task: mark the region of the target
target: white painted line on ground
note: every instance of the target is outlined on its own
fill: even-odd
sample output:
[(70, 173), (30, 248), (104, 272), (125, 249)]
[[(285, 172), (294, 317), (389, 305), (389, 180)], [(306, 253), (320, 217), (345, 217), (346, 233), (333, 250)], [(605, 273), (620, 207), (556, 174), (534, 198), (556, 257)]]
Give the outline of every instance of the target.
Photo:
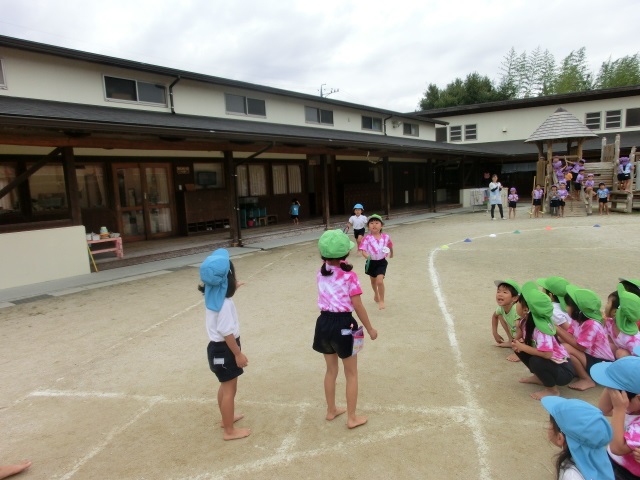
[(487, 458), (489, 451), (483, 428), (482, 421), (483, 412), (474, 394), (472, 386), (466, 375), (467, 368), (463, 361), (458, 341), (455, 332), (455, 325), (452, 317), (448, 310), (446, 300), (440, 287), (440, 283), (437, 271), (435, 267), (435, 256), (440, 249), (433, 249), (429, 257), (429, 271), (435, 295), (440, 309), (446, 322), (449, 341), (451, 347), (455, 358), (455, 363), (458, 367), (456, 378), (462, 388), (466, 405), (473, 411), (468, 416), (470, 427), (476, 446), (478, 455), (479, 473), (481, 479), (491, 479), (491, 473)]
[(50, 293), (50, 295), (56, 297), (89, 290), (111, 286), (152, 277), (173, 272), (166, 270), (159, 270), (159, 271), (113, 280), (79, 287), (71, 288)]

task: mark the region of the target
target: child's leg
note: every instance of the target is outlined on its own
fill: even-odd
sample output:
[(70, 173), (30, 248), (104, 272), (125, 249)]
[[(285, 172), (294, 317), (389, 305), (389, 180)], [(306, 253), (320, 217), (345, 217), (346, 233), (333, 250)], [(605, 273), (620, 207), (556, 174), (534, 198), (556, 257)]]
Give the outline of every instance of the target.
[(326, 371), (324, 381), (325, 396), (327, 404), (327, 409), (326, 420), (331, 420), (347, 411), (343, 408), (337, 408), (335, 401), (336, 387), (337, 376), (339, 371), (338, 358), (338, 354), (323, 354), (326, 362)]
[(249, 436), (251, 432), (250, 429), (244, 428), (234, 428), (234, 402), (237, 389), (237, 378), (221, 383), (218, 393), (218, 402), (221, 413), (224, 432), (223, 437), (224, 440), (231, 440), (243, 438)]
[(571, 345), (565, 343), (564, 346), (567, 351), (570, 355), (570, 359), (573, 366), (579, 379), (568, 387), (575, 390), (584, 391), (597, 386), (591, 378), (586, 369), (587, 365), (587, 361), (585, 353), (578, 350)]
[(348, 416), (347, 423), (348, 428), (355, 428), (367, 422), (367, 416), (356, 416), (356, 409), (358, 393), (358, 382), (357, 359), (357, 354), (343, 359), (343, 364), (346, 381), (346, 389), (347, 411)]
[(376, 277), (370, 277), (371, 286), (374, 292), (374, 300), (377, 304), (378, 303), (380, 299), (379, 298), (378, 290), (377, 279)]
[(384, 275), (378, 275), (375, 279), (375, 281), (377, 286), (378, 300), (379, 298), (378, 304), (378, 308), (381, 310), (385, 308), (384, 298), (385, 294), (384, 277)]
[(27, 460), (25, 460), (17, 464), (0, 466), (0, 479), (3, 479), (13, 475), (15, 475), (27, 469), (31, 466), (32, 462)]

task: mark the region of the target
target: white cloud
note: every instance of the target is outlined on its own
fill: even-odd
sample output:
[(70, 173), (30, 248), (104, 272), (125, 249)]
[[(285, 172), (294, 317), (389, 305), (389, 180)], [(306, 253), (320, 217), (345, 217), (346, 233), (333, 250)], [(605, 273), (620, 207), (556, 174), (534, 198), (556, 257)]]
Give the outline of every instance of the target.
[(603, 60), (638, 53), (637, 42), (633, 41), (632, 26), (640, 21), (640, 11), (635, 0), (610, 0), (605, 3), (594, 0), (561, 0), (546, 2), (461, 0), (454, 2), (406, 0), (402, 2), (374, 0), (328, 0), (319, 3), (300, 0), (245, 0), (238, 2), (215, 0), (184, 0), (180, 2), (141, 0), (90, 2), (83, 0), (0, 0), (0, 34), (166, 66), (318, 95), (321, 83), (339, 90), (332, 98), (401, 111), (414, 111), (429, 82), (442, 86), (473, 71), (498, 79), (500, 62), (512, 46), (519, 53), (540, 47), (551, 51), (558, 63), (571, 51), (584, 46), (595, 74)]

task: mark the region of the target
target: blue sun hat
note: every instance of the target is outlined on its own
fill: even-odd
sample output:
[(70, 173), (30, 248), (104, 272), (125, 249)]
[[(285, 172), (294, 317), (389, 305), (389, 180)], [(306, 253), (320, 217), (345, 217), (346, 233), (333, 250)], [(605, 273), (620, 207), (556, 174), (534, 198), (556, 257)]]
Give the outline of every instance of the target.
[(228, 251), (225, 249), (217, 249), (209, 256), (205, 260), (200, 267), (200, 277), (205, 287), (204, 295), (206, 307), (210, 310), (217, 312), (221, 310), (227, 292), (228, 284), (228, 276), (230, 269), (230, 260)]
[(590, 375), (595, 382), (603, 386), (613, 389), (626, 391), (637, 395), (640, 394), (640, 357), (636, 356), (628, 356), (619, 359), (613, 362), (600, 362), (592, 366), (590, 371)]
[(567, 399), (556, 396), (546, 396), (541, 399), (542, 405), (554, 419), (565, 437), (572, 457), (579, 471), (585, 479), (614, 480), (614, 473), (607, 452), (606, 448), (612, 438), (612, 429), (608, 421), (599, 409), (582, 400), (576, 399)]

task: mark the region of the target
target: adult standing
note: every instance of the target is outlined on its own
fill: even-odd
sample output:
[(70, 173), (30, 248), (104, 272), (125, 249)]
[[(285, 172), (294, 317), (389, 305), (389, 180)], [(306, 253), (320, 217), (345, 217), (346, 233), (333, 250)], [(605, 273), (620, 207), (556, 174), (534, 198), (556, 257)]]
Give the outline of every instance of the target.
[(503, 188), (501, 184), (498, 180), (497, 174), (492, 174), (492, 180), (489, 185), (489, 202), (491, 206), (491, 219), (495, 220), (494, 214), (496, 205), (498, 206), (499, 212), (501, 216), (501, 219), (505, 220), (503, 212), (502, 197), (501, 192)]

